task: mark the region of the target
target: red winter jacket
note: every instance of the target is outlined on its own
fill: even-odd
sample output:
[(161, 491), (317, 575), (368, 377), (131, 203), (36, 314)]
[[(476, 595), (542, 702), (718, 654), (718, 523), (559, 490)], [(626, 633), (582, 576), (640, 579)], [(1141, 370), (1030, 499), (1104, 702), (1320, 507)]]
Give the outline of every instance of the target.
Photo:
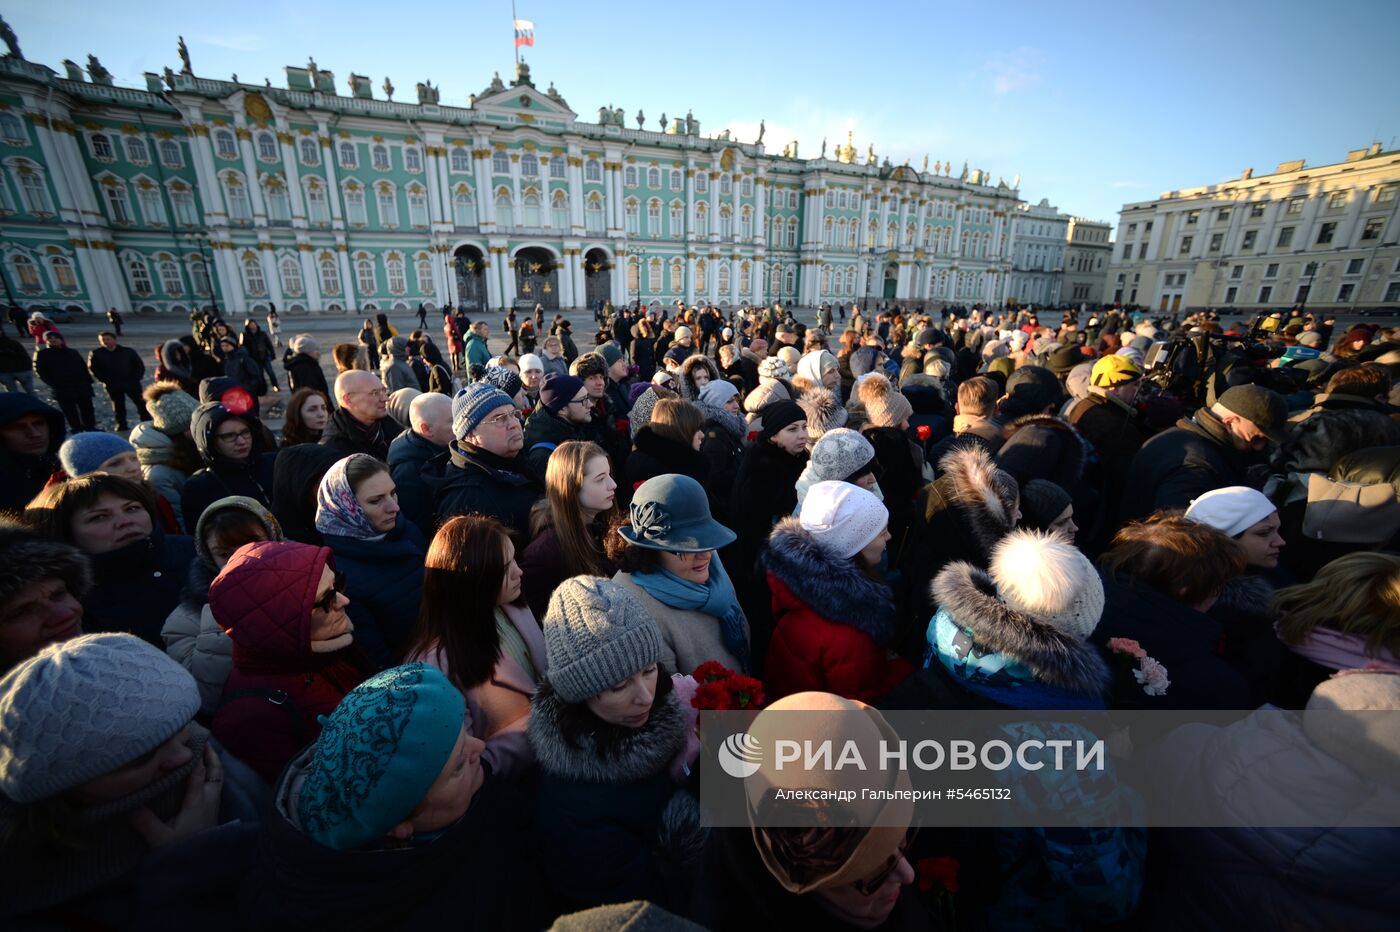
[(314, 653), (310, 644), (311, 617), (323, 567), (331, 563), (331, 549), (292, 542), (264, 541), (240, 547), (210, 587), (209, 604), (215, 620), (233, 641), (234, 664), (212, 724), (212, 733), (232, 753), (273, 783), (290, 758), (320, 735), (318, 716), (330, 714), (342, 698), (369, 674), (354, 645), (328, 653)]

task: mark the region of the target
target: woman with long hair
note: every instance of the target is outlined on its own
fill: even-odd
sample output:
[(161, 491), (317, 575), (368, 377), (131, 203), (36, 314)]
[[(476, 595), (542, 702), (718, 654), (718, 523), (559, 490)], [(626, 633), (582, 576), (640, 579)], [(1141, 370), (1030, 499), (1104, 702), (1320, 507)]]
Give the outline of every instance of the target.
[(531, 517), (532, 540), (520, 559), (524, 597), (536, 619), (542, 617), (553, 591), (566, 578), (579, 575), (610, 576), (617, 569), (604, 552), (605, 542), (615, 509), (617, 483), (612, 476), (608, 457), (598, 444), (585, 441), (566, 441), (558, 446), (549, 457), (545, 475), (546, 497), (533, 511)]
[(301, 443), (318, 443), (329, 417), (330, 411), (330, 403), (328, 397), (317, 388), (303, 387), (293, 393), (288, 403), (282, 442), (283, 448)]
[(1345, 555), (1325, 565), (1310, 582), (1278, 590), (1273, 602), (1279, 617), (1274, 629), (1288, 651), (1274, 702), (1287, 708), (1303, 708), (1311, 691), (1338, 671), (1381, 665), (1400, 670), (1400, 554), (1365, 551)]
[(422, 660), (444, 672), (466, 698), (471, 734), (486, 743), (481, 759), (494, 776), (518, 776), (534, 764), (534, 756), (526, 737), (531, 697), (544, 678), (547, 662), (541, 627), (521, 597), (521, 570), (515, 560), (515, 547), (504, 527), (493, 518), (471, 514), (450, 518), (436, 533), (427, 554), (417, 625), (406, 655), (409, 660)]

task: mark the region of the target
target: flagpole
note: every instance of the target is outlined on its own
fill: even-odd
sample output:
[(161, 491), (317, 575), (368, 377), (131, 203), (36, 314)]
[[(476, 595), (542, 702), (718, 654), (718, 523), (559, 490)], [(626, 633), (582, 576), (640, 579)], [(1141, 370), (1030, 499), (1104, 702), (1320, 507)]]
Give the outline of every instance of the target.
[(516, 5), (515, 0), (512, 0), (512, 32), (515, 58), (517, 78), (519, 74), (520, 57), (519, 52), (519, 43), (515, 36), (515, 23), (518, 17), (516, 11)]

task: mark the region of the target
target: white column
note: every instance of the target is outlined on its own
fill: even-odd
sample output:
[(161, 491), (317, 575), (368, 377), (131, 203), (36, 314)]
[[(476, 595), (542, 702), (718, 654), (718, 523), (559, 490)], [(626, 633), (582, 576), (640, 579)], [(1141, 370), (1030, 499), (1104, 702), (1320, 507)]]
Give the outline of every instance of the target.
[(952, 244), (950, 252), (953, 257), (960, 257), (962, 253), (961, 244), (962, 225), (964, 212), (964, 205), (960, 200), (955, 206), (955, 221), (952, 240)]
[(514, 222), (516, 226), (524, 226), (524, 208), (521, 190), (521, 181), (519, 157), (519, 153), (510, 153), (509, 163), (512, 192)]
[(707, 238), (710, 242), (715, 243), (719, 241), (719, 189), (718, 172), (711, 170), (709, 176), (708, 198), (709, 202), (709, 230)]
[(1355, 248), (1359, 233), (1357, 220), (1361, 213), (1363, 206), (1370, 196), (1369, 190), (1365, 188), (1356, 188), (1351, 191), (1350, 203), (1343, 218), (1339, 224), (1333, 239), (1333, 245), (1348, 248)]
[(96, 265), (82, 237), (76, 231), (70, 230), (70, 238), (74, 243), (84, 245), (74, 245), (74, 252), (81, 284), (92, 305), (94, 312), (104, 311), (107, 307), (115, 306), (106, 284), (96, 270)]
[(619, 229), (616, 212), (619, 198), (617, 192), (617, 187), (615, 177), (609, 163), (605, 162), (603, 177), (604, 181), (605, 215), (606, 220), (605, 227), (605, 235), (610, 235)]
[(503, 303), (499, 267), (504, 264), (504, 258), (495, 252), (493, 248), (488, 247), (484, 255), (485, 266), (483, 273), (488, 293), (486, 299), (487, 305), (482, 312), (482, 316), (487, 316)]
[[(328, 188), (328, 195), (333, 229), (340, 230), (345, 228), (341, 201), (342, 195), (338, 182), (335, 161), (335, 147), (325, 120), (317, 122), (318, 143), (321, 147), (322, 163)], [(206, 137), (204, 144), (207, 149), (208, 142)]]
[(268, 300), (273, 302), (281, 309), (285, 307), (281, 288), (279, 264), (272, 247), (272, 242), (261, 240), (255, 245), (258, 251), (259, 263), (262, 268), (267, 288)]
[(479, 146), (472, 150), (475, 172), (476, 200), (479, 226), (484, 231), (494, 230), (495, 220), (494, 201), (495, 197), (489, 160), (491, 149)]
[(210, 143), (207, 128), (196, 123), (194, 129), (193, 161), (196, 172), (196, 178), (202, 204), (205, 223), (210, 226), (223, 224), (226, 218), (221, 189)]
[[(868, 184), (862, 190), (861, 200), (862, 204), (861, 211), (860, 227), (858, 237), (858, 249), (863, 250), (872, 244), (868, 243), (868, 228), (871, 211), (871, 203), (872, 193)], [(861, 291), (862, 296), (865, 291)]]
[(581, 307), (585, 303), (587, 294), (581, 252), (576, 250), (573, 256), (570, 271), (573, 281), (573, 290), (577, 307)]
[(299, 251), (298, 255), (307, 303), (308, 311), (320, 311), (324, 309), (324, 304), (320, 292), (319, 271), (314, 252), (310, 247), (310, 243), (298, 243), (297, 247)]
[(265, 227), (267, 223), (267, 214), (258, 177), (258, 169), (251, 142), (251, 132), (244, 123), (240, 122), (234, 129), (241, 155), (248, 190), (252, 206), (255, 227)]
[(276, 131), (285, 174), (285, 181), (287, 185), (293, 228), (306, 228), (309, 218), (303, 203), (297, 160), (292, 144), (293, 140), (286, 126), (282, 124)]
[(696, 293), (695, 289), (696, 279), (696, 267), (697, 259), (692, 256), (687, 256), (686, 263), (685, 300), (687, 306), (694, 305), (696, 301)]
[[(688, 162), (685, 172), (685, 186), (686, 204), (684, 230), (684, 239), (688, 243), (693, 239), (695, 230), (695, 201), (694, 178), (695, 169), (693, 163)], [(693, 299), (688, 299), (687, 304), (693, 303)]]
[(572, 235), (579, 236), (584, 235), (584, 190), (582, 176), (582, 158), (580, 152), (571, 148), (567, 157), (567, 181)]
[(768, 235), (766, 210), (767, 194), (767, 181), (762, 172), (762, 166), (755, 181), (755, 225), (754, 230), (757, 242), (766, 243)]
[(574, 292), (572, 269), (577, 257), (577, 251), (567, 247), (564, 251), (564, 263), (559, 276), (560, 296), (561, 309), (576, 307), (577, 303)]
[(357, 297), (357, 284), (349, 257), (348, 246), (344, 243), (336, 243), (336, 250), (337, 259), (340, 269), (346, 310), (352, 313), (358, 310), (359, 304)]
[(512, 307), (516, 297), (514, 260), (510, 258), (505, 247), (498, 247), (501, 251), (498, 255), (499, 262), (498, 266), (501, 277), (501, 306), (507, 309)]
[(459, 304), (460, 300), (456, 270), (456, 258), (443, 253), (439, 253), (439, 261), (442, 267), (442, 274), (445, 287), (442, 293), (447, 296), (447, 301), (455, 307)]
[(753, 264), (753, 277), (751, 281), (751, 294), (747, 297), (752, 305), (759, 305), (763, 303), (763, 293), (766, 282), (767, 270), (767, 264), (764, 259), (755, 257)]
[(216, 262), (220, 265), (224, 288), (223, 293), (223, 307), (224, 311), (247, 309), (247, 302), (243, 288), (240, 264), (234, 249), (227, 246), (221, 246), (214, 251)]

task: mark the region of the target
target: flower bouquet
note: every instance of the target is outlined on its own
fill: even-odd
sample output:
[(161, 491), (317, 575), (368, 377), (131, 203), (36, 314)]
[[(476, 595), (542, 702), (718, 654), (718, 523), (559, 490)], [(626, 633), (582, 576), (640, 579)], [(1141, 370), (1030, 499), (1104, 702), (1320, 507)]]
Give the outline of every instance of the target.
[(1111, 638), (1108, 642), (1108, 648), (1115, 658), (1121, 657), (1136, 665), (1132, 672), (1137, 683), (1143, 686), (1144, 692), (1150, 696), (1160, 696), (1165, 695), (1170, 684), (1166, 668), (1159, 662), (1149, 656), (1136, 640), (1124, 638)]
[(697, 684), (697, 688), (691, 700), (692, 707), (698, 710), (725, 711), (760, 709), (765, 701), (762, 683), (755, 678), (737, 674), (716, 661), (707, 661), (696, 668), (692, 675)]

